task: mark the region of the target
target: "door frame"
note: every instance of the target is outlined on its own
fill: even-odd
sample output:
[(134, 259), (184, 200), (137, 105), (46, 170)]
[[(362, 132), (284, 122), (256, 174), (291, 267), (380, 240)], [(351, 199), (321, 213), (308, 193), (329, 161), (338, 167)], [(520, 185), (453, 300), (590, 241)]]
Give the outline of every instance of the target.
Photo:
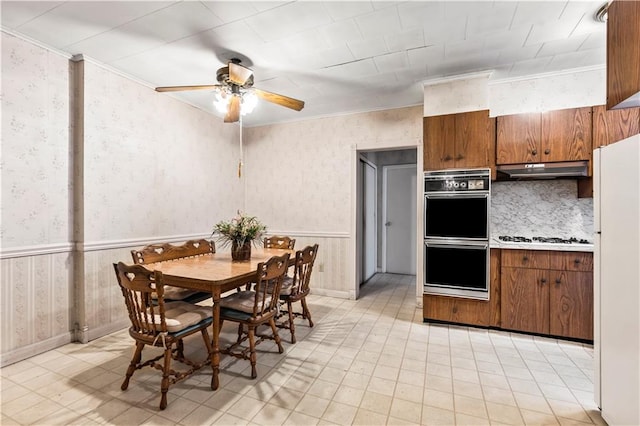
[[(424, 175), (423, 164), (423, 158), (424, 152), (422, 139), (400, 141), (396, 140), (356, 143), (351, 144), (351, 171), (350, 175), (351, 185), (351, 229), (349, 234), (347, 267), (350, 272), (346, 274), (348, 281), (349, 295), (350, 299), (358, 299), (360, 290), (358, 279), (358, 265), (357, 237), (356, 232), (358, 219), (358, 185), (359, 151), (378, 151), (404, 149), (416, 149), (416, 174), (417, 178)], [(421, 200), (423, 196), (423, 189), (422, 180), (418, 179), (416, 187), (416, 248), (416, 306), (422, 307), (423, 279), (423, 238), (419, 238), (423, 233), (423, 204)]]
[[(364, 183), (364, 172), (361, 176), (359, 173), (358, 192), (358, 203), (360, 207), (357, 214), (358, 220), (356, 236), (357, 238), (357, 257), (356, 261), (357, 269), (357, 281), (359, 285), (366, 281), (364, 275), (364, 259), (365, 257), (363, 248), (364, 234), (364, 230), (363, 223), (365, 215), (364, 206), (364, 196), (365, 192)], [(374, 270), (377, 270), (377, 263), (378, 259), (377, 254), (377, 219), (378, 217), (377, 196), (373, 205), (373, 213), (376, 219), (373, 224), (373, 254)], [(358, 160), (374, 169), (374, 187), (377, 186), (378, 167), (360, 153)], [(377, 189), (373, 192), (377, 195)]]
[[(402, 165), (390, 165), (382, 167), (383, 178), (382, 187), (382, 271), (387, 272), (386, 254), (387, 250), (387, 234), (386, 230), (387, 214), (387, 199), (388, 195), (387, 193), (388, 189), (387, 185), (388, 173), (388, 169), (412, 169), (416, 167), (416, 165), (410, 164), (404, 164)], [(418, 268), (418, 262), (416, 262), (416, 275)], [(418, 186), (417, 175), (416, 173), (416, 186)], [(416, 222), (418, 221), (416, 215)]]

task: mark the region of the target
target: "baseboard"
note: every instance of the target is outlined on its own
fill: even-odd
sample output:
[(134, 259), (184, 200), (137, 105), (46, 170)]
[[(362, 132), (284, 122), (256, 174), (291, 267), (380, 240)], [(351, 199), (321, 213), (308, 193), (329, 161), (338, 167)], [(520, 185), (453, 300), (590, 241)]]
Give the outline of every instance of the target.
[[(95, 328), (89, 330), (85, 332), (86, 342), (91, 341), (105, 336), (112, 333), (128, 328), (131, 324), (128, 319), (125, 319), (102, 326)], [(78, 341), (83, 341), (79, 335)]]
[(72, 332), (68, 332), (48, 339), (15, 349), (1, 355), (0, 362), (0, 368), (7, 366), (16, 362), (21, 361), (59, 347), (72, 342), (74, 337)]
[(351, 295), (352, 291), (337, 290), (333, 290), (318, 288), (311, 288), (311, 294), (315, 295), (331, 297), (345, 299), (354, 299)]

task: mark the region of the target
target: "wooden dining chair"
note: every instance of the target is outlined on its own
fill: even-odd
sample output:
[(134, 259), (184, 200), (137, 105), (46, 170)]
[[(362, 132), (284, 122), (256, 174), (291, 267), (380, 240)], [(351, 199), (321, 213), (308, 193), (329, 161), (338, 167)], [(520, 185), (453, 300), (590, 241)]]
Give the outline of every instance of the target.
[[(168, 261), (189, 257), (198, 256), (216, 252), (215, 242), (204, 239), (190, 240), (180, 245), (173, 245), (169, 243), (158, 243), (148, 245), (139, 250), (131, 250), (132, 257), (135, 264), (144, 265), (157, 262)], [(185, 301), (191, 303), (196, 303), (207, 299), (211, 297), (210, 293), (197, 291), (171, 286), (165, 286), (165, 300), (170, 301), (174, 300)]]
[[(238, 334), (237, 341), (225, 348), (220, 352), (242, 359), (250, 360), (252, 370), (250, 378), (257, 378), (256, 364), (257, 360), (255, 346), (266, 339), (275, 340), (280, 354), (284, 351), (277, 330), (275, 320), (278, 310), (279, 294), (289, 262), (289, 253), (282, 256), (274, 256), (267, 261), (257, 264), (257, 277), (254, 289), (241, 291), (222, 298), (221, 303), (220, 320), (221, 328), (224, 321), (230, 321), (238, 323)], [(269, 323), (273, 335), (255, 333), (256, 329), (261, 325)], [(241, 345), (246, 339), (250, 343), (248, 348)]]
[(269, 248), (288, 249), (293, 250), (295, 245), (296, 240), (291, 238), (287, 236), (272, 236), (263, 239), (263, 244), (265, 248)]
[[(310, 327), (314, 326), (306, 301), (306, 297), (310, 291), (310, 279), (313, 267), (317, 254), (318, 248), (318, 244), (306, 247), (302, 250), (296, 252), (296, 257), (294, 265), (294, 273), (293, 277), (285, 277), (279, 297), (287, 306), (286, 310), (281, 309), (278, 317), (286, 316), (289, 318), (277, 323), (277, 327), (289, 329), (291, 337), (291, 343), (296, 343), (294, 317), (300, 317), (307, 319)], [(300, 301), (302, 312), (293, 312), (293, 303)]]
[[(147, 366), (158, 369), (162, 372), (160, 410), (166, 409), (167, 403), (167, 393), (170, 386), (187, 377), (203, 366), (209, 363), (212, 350), (211, 341), (207, 329), (212, 323), (212, 311), (210, 307), (201, 306), (181, 301), (165, 302), (163, 276), (160, 271), (150, 271), (140, 265), (129, 265), (119, 262), (114, 268), (125, 302), (131, 323), (129, 334), (135, 341), (135, 350), (121, 387), (123, 391), (127, 389), (131, 378), (135, 371)], [(201, 362), (196, 362), (185, 357), (183, 339), (197, 332), (201, 333), (207, 352), (207, 358)], [(142, 361), (142, 352), (146, 345), (163, 348), (163, 353), (147, 360)], [(177, 371), (171, 368), (172, 359), (188, 366), (189, 370)]]

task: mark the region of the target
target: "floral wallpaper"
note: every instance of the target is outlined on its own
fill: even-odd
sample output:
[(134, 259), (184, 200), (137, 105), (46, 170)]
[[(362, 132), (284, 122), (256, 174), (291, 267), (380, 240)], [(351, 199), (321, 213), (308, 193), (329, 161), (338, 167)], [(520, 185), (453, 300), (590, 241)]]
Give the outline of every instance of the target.
[(238, 140), (239, 131), (236, 124), (225, 124), (222, 119), (185, 104), (89, 62), (85, 62), (84, 155), (84, 232), (86, 242), (172, 235), (208, 233), (218, 220), (232, 216), (243, 204), (243, 181), (237, 177)]
[(2, 119), (2, 159), (0, 163), (2, 188), (0, 239), (2, 248), (64, 243), (69, 240), (70, 232), (69, 208), (71, 185), (69, 176), (70, 154), (69, 109), (69, 82), (68, 59), (1, 32), (2, 52), (2, 90), (1, 97)]
[(488, 81), (489, 79), (489, 73), (484, 75), (447, 81), (437, 84), (424, 85), (424, 117), (488, 109), (489, 95)]
[(248, 212), (258, 216), (272, 229), (295, 231), (334, 232), (350, 232), (351, 221), (352, 161), (352, 146), (366, 146), (368, 151), (377, 147), (402, 146), (414, 146), (422, 141), (422, 106), (364, 113), (281, 124), (246, 129), (247, 144), (246, 157), (246, 204)]
[(489, 94), (490, 116), (496, 116), (541, 111), (547, 111), (604, 104), (606, 100), (606, 69), (601, 69), (578, 71), (572, 73), (502, 82), (491, 84), (489, 88)]

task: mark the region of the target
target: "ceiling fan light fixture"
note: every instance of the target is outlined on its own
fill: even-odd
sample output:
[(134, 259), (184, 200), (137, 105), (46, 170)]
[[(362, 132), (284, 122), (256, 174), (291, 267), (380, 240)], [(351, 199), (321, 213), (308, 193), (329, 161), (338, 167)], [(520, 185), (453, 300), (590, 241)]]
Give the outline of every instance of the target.
[(250, 114), (256, 107), (258, 102), (258, 98), (256, 94), (252, 91), (246, 91), (242, 93), (241, 112), (242, 115)]
[(229, 98), (224, 90), (220, 90), (215, 93), (213, 104), (216, 110), (217, 111), (222, 114), (226, 114), (228, 109)]

